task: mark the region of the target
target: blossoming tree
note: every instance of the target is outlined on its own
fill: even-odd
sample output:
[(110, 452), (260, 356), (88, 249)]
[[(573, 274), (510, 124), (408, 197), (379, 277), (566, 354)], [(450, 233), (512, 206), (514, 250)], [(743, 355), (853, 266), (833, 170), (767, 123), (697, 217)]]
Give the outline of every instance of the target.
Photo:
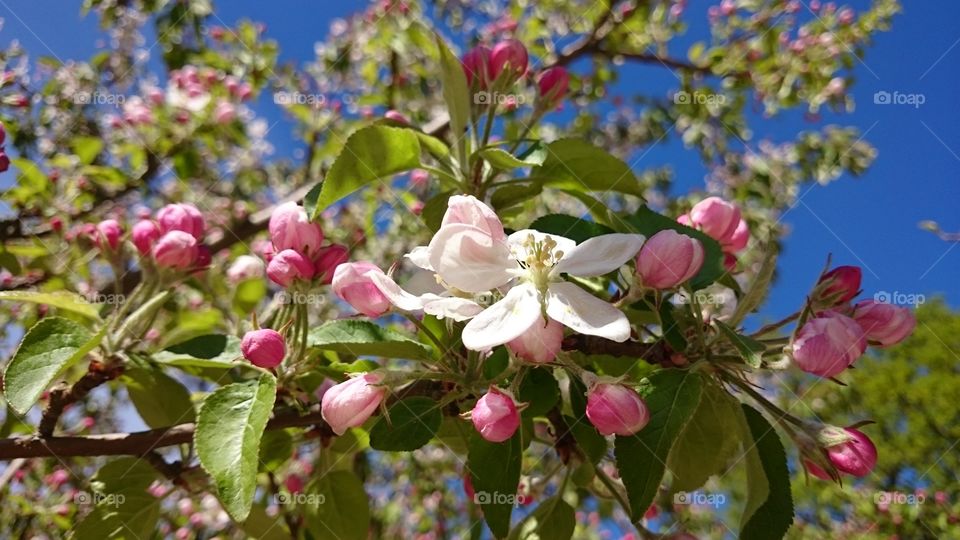
[[(770, 398), (771, 374), (787, 369), (838, 383), (869, 347), (891, 347), (910, 335), (916, 323), (910, 310), (859, 297), (860, 269), (827, 265), (788, 318), (764, 325), (761, 309), (776, 270), (781, 211), (803, 183), (863, 172), (874, 154), (853, 129), (828, 127), (788, 143), (748, 145), (748, 99), (772, 115), (784, 108), (846, 107), (844, 72), (873, 31), (885, 29), (897, 5), (881, 0), (864, 12), (785, 0), (725, 1), (709, 9), (710, 36), (690, 48), (688, 61), (668, 56), (669, 42), (684, 31), (685, 1), (601, 2), (586, 13), (568, 2), (509, 2), (490, 11), (467, 3), (435, 1), (433, 15), (412, 2), (378, 1), (350, 21), (338, 21), (307, 67), (276, 66), (277, 48), (253, 22), (225, 28), (207, 2), (91, 2), (116, 45), (85, 63), (28, 62), (16, 46), (4, 52), (3, 123), (18, 181), (3, 197), (17, 215), (2, 223), (3, 300), (8, 337), (23, 329), (2, 377), (7, 409), (0, 458), (9, 461), (0, 486), (44, 478), (37, 500), (70, 497), (25, 521), (7, 521), (16, 534), (69, 529), (79, 538), (222, 534), (271, 538), (461, 537), (467, 534), (549, 539), (598, 534), (576, 512), (592, 506), (646, 537), (659, 510), (733, 468), (745, 470), (747, 498), (732, 529), (744, 538), (781, 538), (794, 520), (790, 476), (829, 482), (870, 474), (879, 453), (867, 417), (843, 428), (796, 415)], [(655, 145), (674, 128), (711, 170), (708, 192), (670, 198), (667, 170), (635, 171), (627, 161), (637, 149)], [(625, 62), (651, 64), (678, 75), (669, 99), (606, 104), (606, 88)], [(302, 164), (271, 160), (256, 99), (272, 90), (303, 138)], [(147, 20), (155, 21), (168, 73), (150, 74), (136, 38)], [(418, 502), (408, 517), (383, 510), (394, 496)], [(148, 429), (115, 433), (131, 417), (138, 417)], [(658, 532), (684, 537), (682, 522)], [(803, 465), (791, 476), (788, 455)]]

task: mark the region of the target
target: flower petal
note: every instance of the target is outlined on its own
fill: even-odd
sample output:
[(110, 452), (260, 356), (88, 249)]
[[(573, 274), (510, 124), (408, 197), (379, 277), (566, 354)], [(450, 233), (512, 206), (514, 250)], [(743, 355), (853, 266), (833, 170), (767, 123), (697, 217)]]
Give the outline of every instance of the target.
[(559, 263), (553, 270), (557, 273), (566, 273), (582, 277), (592, 277), (604, 275), (617, 269), (636, 255), (644, 244), (645, 236), (637, 234), (622, 234), (618, 233), (598, 236), (589, 239), (567, 251)]
[(454, 224), (462, 224), (471, 225), (482, 230), (498, 241), (506, 239), (502, 223), (494, 211), (488, 206), (471, 195), (456, 195), (449, 198), (447, 210), (444, 215), (441, 226), (446, 226)]
[(412, 262), (412, 263), (420, 268), (427, 270), (433, 270), (429, 260), (430, 254), (429, 246), (418, 246), (410, 250), (412, 251), (404, 256)]
[(389, 276), (381, 272), (370, 271), (364, 274), (396, 308), (406, 311), (417, 311), (423, 309), (423, 304), (420, 298), (411, 294), (404, 290)]
[(499, 287), (509, 282), (513, 277), (512, 271), (517, 270), (517, 262), (512, 259), (506, 242), (497, 240), (479, 228), (462, 224), (454, 224), (440, 228), (431, 241), (429, 248), (431, 265), (447, 285), (468, 292), (482, 292)]
[(462, 333), (462, 339), (465, 347), (472, 350), (486, 350), (508, 342), (523, 334), (534, 324), (541, 320), (541, 308), (536, 289), (530, 284), (526, 283), (511, 289), (503, 299), (484, 310), (467, 324)]
[(549, 284), (547, 299), (547, 315), (582, 334), (595, 335), (622, 343), (630, 337), (631, 329), (628, 320), (620, 310), (569, 282), (557, 282)]
[(444, 297), (432, 294), (426, 294), (421, 297), (424, 313), (435, 316), (442, 319), (449, 318), (455, 321), (461, 321), (468, 320), (482, 312), (485, 309), (480, 304), (468, 299), (457, 297)]

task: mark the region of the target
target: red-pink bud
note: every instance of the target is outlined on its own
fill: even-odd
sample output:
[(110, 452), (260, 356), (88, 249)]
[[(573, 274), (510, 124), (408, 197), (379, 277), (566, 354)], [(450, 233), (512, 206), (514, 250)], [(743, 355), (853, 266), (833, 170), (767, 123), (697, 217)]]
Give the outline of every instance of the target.
[(873, 300), (866, 300), (855, 304), (853, 318), (861, 326), (869, 341), (878, 342), (882, 348), (894, 345), (902, 341), (911, 335), (916, 325), (916, 319), (910, 309), (885, 303), (877, 302)]
[(205, 222), (202, 213), (193, 205), (181, 203), (167, 205), (160, 209), (157, 214), (157, 220), (159, 224), (161, 233), (167, 233), (171, 231), (182, 231), (188, 233), (198, 240), (202, 240), (205, 232)]
[(54, 216), (49, 220), (50, 227), (54, 232), (59, 233), (63, 230), (63, 221), (59, 216)]
[(208, 245), (202, 243), (197, 246), (197, 256), (193, 265), (199, 269), (203, 269), (209, 267), (212, 261), (212, 253)]
[(709, 236), (718, 241), (725, 252), (733, 253), (743, 249), (749, 238), (749, 230), (746, 223), (742, 220), (740, 210), (734, 205), (717, 197), (710, 197), (694, 205), (689, 214), (678, 218), (678, 222), (688, 226), (700, 229)]
[(484, 89), (488, 86), (490, 80), (489, 69), (490, 50), (487, 46), (478, 45), (466, 53), (463, 57), (461, 61), (466, 77), (468, 86)]
[(638, 273), (644, 286), (660, 289), (668, 289), (685, 282), (698, 273), (704, 262), (704, 251), (700, 241), (670, 229), (666, 229), (657, 233), (646, 241), (637, 256), (636, 264)]
[(806, 372), (824, 377), (834, 377), (848, 367), (865, 352), (867, 345), (866, 335), (856, 321), (837, 312), (827, 311), (806, 322), (797, 334), (791, 347), (791, 354), (798, 367)]
[(855, 266), (840, 266), (824, 274), (818, 285), (822, 285), (823, 288), (819, 296), (820, 300), (832, 302), (832, 305), (843, 304), (854, 298), (860, 292), (862, 277), (862, 272), (860, 268)]
[(491, 387), (487, 393), (479, 399), (471, 413), (471, 419), (476, 429), (485, 440), (497, 443), (505, 441), (514, 435), (520, 424), (520, 416), (514, 399), (509, 395), (495, 387)]
[(409, 125), (410, 123), (409, 119), (406, 116), (399, 112), (391, 109), (387, 111), (384, 115), (386, 119), (405, 125)]
[(369, 317), (378, 317), (390, 309), (391, 304), (387, 298), (366, 274), (373, 272), (383, 274), (382, 270), (373, 263), (363, 261), (341, 264), (335, 269), (332, 281), (332, 291), (359, 312)]
[(545, 363), (552, 362), (560, 350), (563, 338), (563, 325), (550, 318), (545, 324), (542, 318), (535, 323), (525, 332), (505, 345), (519, 358), (527, 361), (537, 363)]
[(6, 153), (4, 149), (0, 149), (0, 172), (5, 172), (9, 169), (10, 165), (10, 158)]
[(567, 70), (561, 66), (557, 66), (548, 69), (543, 72), (538, 81), (539, 95), (544, 102), (551, 104), (558, 102), (565, 97), (569, 89), (570, 76)]
[(269, 328), (245, 332), (241, 342), (241, 352), (246, 359), (256, 366), (267, 369), (272, 369), (281, 363), (286, 354), (286, 347), (283, 335)]
[(123, 232), (122, 228), (118, 221), (114, 219), (109, 219), (101, 221), (97, 226), (97, 243), (102, 250), (109, 250), (113, 251), (118, 248)]
[(349, 428), (362, 425), (375, 411), (382, 401), (386, 392), (386, 387), (378, 386), (383, 380), (383, 375), (374, 372), (362, 374), (347, 381), (333, 386), (324, 393), (321, 405), (321, 413), (324, 419), (336, 434), (341, 435)]
[[(869, 474), (875, 466), (877, 461), (877, 450), (873, 442), (864, 433), (852, 427), (842, 428), (853, 439), (830, 447), (826, 449), (828, 458), (838, 471), (857, 477), (863, 477)], [(825, 480), (831, 480), (830, 476), (822, 468), (810, 461), (804, 460), (805, 467), (812, 475)]]
[(5, 143), (6, 137), (6, 132), (4, 124), (0, 121), (0, 146), (1, 146)]
[(153, 221), (148, 219), (144, 219), (136, 223), (132, 230), (132, 241), (139, 253), (143, 256), (149, 254), (154, 244), (160, 238), (161, 234), (159, 226)]
[(179, 230), (171, 230), (161, 236), (153, 247), (153, 256), (158, 266), (183, 270), (193, 266), (198, 254), (197, 239), (189, 233)]
[(315, 265), (315, 276), (319, 279), (322, 284), (330, 284), (333, 279), (334, 272), (338, 266), (349, 261), (349, 253), (347, 247), (339, 244), (332, 244), (319, 249), (317, 254)]
[(298, 475), (290, 475), (286, 477), (284, 484), (285, 484), (286, 490), (292, 494), (302, 493), (305, 485), (302, 477)]
[(298, 280), (310, 280), (314, 274), (314, 267), (312, 261), (298, 251), (291, 249), (286, 249), (276, 254), (271, 260), (267, 266), (267, 274), (269, 278), (277, 284), (286, 288)]
[(426, 185), (429, 180), (429, 174), (427, 171), (420, 169), (416, 169), (411, 172), (410, 176), (410, 180), (412, 185), (417, 187)]
[(269, 221), (268, 229), (275, 250), (279, 252), (288, 249), (294, 249), (310, 257), (314, 256), (320, 247), (323, 237), (323, 233), (319, 225), (310, 220), (305, 209), (294, 202), (287, 202), (277, 207), (273, 212)]
[(514, 39), (510, 39), (496, 44), (490, 52), (489, 67), (489, 74), (492, 81), (496, 81), (502, 76), (507, 86), (511, 85), (526, 73), (528, 65), (528, 54), (526, 49), (520, 41)]
[(213, 117), (215, 122), (222, 125), (231, 123), (236, 117), (236, 107), (231, 103), (227, 101), (219, 101), (217, 104), (213, 112)]
[(610, 384), (598, 383), (588, 390), (586, 413), (588, 418), (601, 434), (606, 435), (616, 434), (625, 436), (634, 434), (640, 430), (648, 423), (650, 415), (649, 410), (643, 400), (634, 390), (618, 384)]

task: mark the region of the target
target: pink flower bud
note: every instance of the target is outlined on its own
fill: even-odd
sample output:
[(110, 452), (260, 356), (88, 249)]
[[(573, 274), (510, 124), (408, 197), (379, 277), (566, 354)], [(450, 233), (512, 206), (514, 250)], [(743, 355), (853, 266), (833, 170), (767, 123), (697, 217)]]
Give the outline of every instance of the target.
[(644, 401), (634, 390), (618, 384), (609, 384), (599, 383), (589, 389), (587, 397), (586, 416), (602, 435), (616, 434), (625, 436), (634, 434), (643, 428), (649, 421), (650, 413)]
[(916, 325), (916, 320), (910, 309), (872, 300), (865, 300), (855, 305), (853, 317), (863, 330), (869, 341), (878, 342), (882, 348), (894, 345), (902, 341), (911, 335)]
[(830, 303), (832, 305), (844, 304), (854, 298), (860, 292), (862, 277), (862, 272), (860, 268), (855, 266), (840, 266), (828, 272), (823, 276), (818, 284), (822, 289), (818, 297), (819, 300)]
[(410, 176), (410, 180), (412, 185), (417, 187), (426, 185), (429, 180), (429, 174), (427, 171), (420, 169), (416, 169), (411, 172)]
[(678, 222), (701, 230), (706, 234), (718, 241), (725, 252), (732, 253), (744, 248), (749, 238), (749, 231), (746, 223), (742, 222), (740, 210), (734, 205), (717, 197), (710, 197), (698, 203), (693, 207), (689, 214), (678, 219)]
[(192, 267), (198, 255), (197, 239), (189, 233), (179, 230), (171, 230), (161, 236), (153, 247), (153, 256), (157, 266), (182, 270)]
[(265, 267), (264, 263), (260, 258), (249, 255), (240, 255), (227, 270), (227, 278), (230, 282), (235, 284), (246, 280), (259, 278), (264, 275)]
[(396, 122), (400, 124), (409, 125), (410, 123), (409, 119), (406, 116), (399, 112), (391, 109), (387, 111), (383, 116), (387, 119)]
[(338, 266), (349, 261), (349, 252), (345, 245), (333, 244), (319, 249), (316, 257), (315, 268), (315, 276), (319, 279), (322, 284), (330, 284), (333, 279), (334, 272)]
[[(830, 447), (826, 449), (829, 460), (839, 472), (846, 473), (855, 477), (863, 477), (869, 474), (875, 466), (877, 461), (877, 450), (873, 442), (863, 433), (857, 429), (849, 427), (843, 429), (853, 439)], [(810, 461), (804, 459), (804, 466), (814, 476), (826, 480), (831, 480), (830, 476), (822, 468)]]
[(276, 254), (271, 260), (267, 266), (267, 274), (270, 279), (277, 284), (283, 287), (288, 287), (297, 280), (310, 280), (314, 274), (314, 267), (312, 262), (306, 257), (298, 251), (291, 249), (286, 249)]
[(213, 112), (213, 117), (215, 122), (222, 125), (231, 123), (236, 117), (236, 109), (234, 105), (227, 101), (219, 101), (217, 104)]
[(665, 229), (657, 233), (646, 241), (637, 256), (637, 271), (644, 286), (660, 289), (668, 289), (687, 281), (698, 273), (704, 262), (704, 249), (698, 240), (669, 229)]
[(838, 13), (838, 23), (845, 26), (850, 25), (854, 21), (855, 15), (853, 10), (849, 8), (842, 8)]
[(132, 230), (132, 240), (136, 248), (142, 257), (150, 253), (152, 248), (155, 243), (159, 239), (161, 235), (159, 226), (154, 221), (147, 219), (136, 222)]
[(210, 266), (212, 259), (212, 254), (209, 246), (201, 243), (197, 247), (197, 256), (193, 265), (199, 269), (204, 269)]
[(318, 250), (323, 239), (323, 233), (319, 225), (310, 220), (305, 209), (294, 202), (287, 202), (277, 207), (273, 212), (269, 221), (268, 230), (276, 252), (288, 249), (293, 249), (312, 257)]
[(507, 348), (520, 358), (535, 363), (545, 363), (552, 362), (560, 350), (563, 338), (563, 325), (552, 319), (548, 319), (546, 325), (542, 319), (535, 323), (525, 332), (518, 337), (506, 344)]
[(489, 73), (491, 81), (496, 81), (502, 76), (507, 86), (511, 85), (526, 73), (528, 65), (528, 54), (526, 49), (520, 41), (511, 39), (496, 44), (490, 52), (489, 67)]
[(0, 146), (1, 146), (5, 143), (6, 139), (6, 132), (4, 124), (0, 121)]
[(302, 478), (298, 475), (291, 475), (287, 476), (284, 483), (287, 491), (293, 494), (301, 493), (304, 488), (304, 482)]
[(454, 224), (461, 224), (470, 225), (479, 229), (497, 241), (506, 240), (506, 235), (501, 221), (491, 208), (474, 197), (467, 195), (454, 195), (448, 201), (448, 208), (443, 217), (441, 226), (446, 226)]
[(271, 369), (279, 365), (286, 354), (286, 347), (283, 335), (269, 328), (245, 332), (241, 342), (241, 352), (246, 359), (256, 366), (267, 369)]
[(3, 149), (0, 149), (0, 172), (6, 172), (9, 168), (11, 163), (9, 157)]
[(824, 377), (834, 377), (848, 367), (865, 352), (867, 345), (866, 337), (862, 329), (853, 319), (833, 311), (827, 311), (806, 322), (797, 334), (791, 347), (791, 354), (798, 367), (806, 372)]
[(384, 274), (375, 264), (368, 262), (354, 262), (339, 265), (335, 270), (332, 281), (332, 288), (335, 293), (359, 312), (369, 317), (378, 317), (390, 309), (391, 304), (387, 298), (366, 274), (370, 272)]
[(57, 216), (53, 216), (49, 221), (50, 229), (57, 233), (62, 232), (63, 228), (63, 220)]
[(386, 393), (386, 387), (378, 386), (383, 380), (383, 375), (374, 372), (362, 374), (330, 388), (324, 394), (321, 405), (321, 413), (324, 419), (336, 434), (341, 435), (349, 428), (362, 425), (373, 413), (381, 403)]
[(202, 214), (195, 206), (183, 203), (176, 203), (167, 205), (160, 209), (157, 214), (157, 220), (159, 224), (161, 233), (167, 233), (171, 231), (182, 231), (188, 233), (198, 240), (202, 240), (205, 232), (205, 222)]
[(487, 393), (479, 399), (471, 413), (471, 419), (476, 429), (485, 440), (497, 443), (505, 441), (514, 435), (520, 424), (520, 416), (514, 399), (509, 395), (495, 387), (491, 387)]
[(118, 248), (123, 232), (122, 228), (118, 221), (114, 219), (108, 219), (100, 222), (96, 227), (97, 231), (97, 242), (101, 250), (109, 250), (114, 251)]
[(123, 115), (126, 122), (132, 125), (143, 125), (155, 122), (155, 118), (149, 105), (143, 99), (138, 96), (134, 96), (123, 105)]
[(538, 83), (539, 92), (540, 96), (546, 103), (551, 104), (561, 101), (566, 95), (569, 89), (570, 76), (567, 70), (560, 66), (547, 69), (540, 77)]
[(478, 45), (466, 53), (463, 57), (461, 61), (466, 77), (468, 86), (486, 89), (490, 81), (489, 70), (490, 49), (482, 45)]

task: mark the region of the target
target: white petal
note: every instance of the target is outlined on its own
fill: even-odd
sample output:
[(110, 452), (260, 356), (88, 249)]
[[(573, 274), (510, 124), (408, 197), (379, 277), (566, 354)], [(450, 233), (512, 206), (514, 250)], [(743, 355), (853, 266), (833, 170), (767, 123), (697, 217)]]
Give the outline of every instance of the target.
[(559, 264), (553, 269), (557, 273), (563, 272), (582, 277), (592, 277), (604, 275), (617, 269), (636, 255), (644, 244), (645, 236), (637, 234), (621, 234), (617, 233), (598, 236), (588, 239), (565, 253)]
[(484, 310), (483, 306), (471, 300), (458, 297), (443, 297), (431, 294), (422, 295), (423, 308), (424, 313), (430, 314), (442, 319), (447, 318), (457, 321), (461, 321), (468, 320), (480, 313)]
[(433, 270), (429, 260), (430, 254), (429, 246), (417, 246), (409, 253), (404, 256), (412, 262), (412, 263), (420, 268), (427, 270)]
[(566, 253), (575, 248), (576, 241), (557, 235), (544, 233), (533, 229), (523, 229), (513, 233), (507, 238), (512, 252), (517, 260), (526, 260), (528, 253), (526, 245), (528, 238), (532, 235), (535, 242), (543, 242), (548, 237), (552, 238), (556, 244), (555, 250), (559, 250)]
[(462, 333), (462, 339), (465, 347), (472, 350), (486, 350), (513, 340), (524, 333), (535, 323), (541, 320), (541, 308), (535, 288), (530, 284), (525, 283), (511, 289), (503, 299), (484, 310), (467, 324)]
[(547, 313), (550, 317), (580, 333), (599, 336), (622, 343), (630, 337), (631, 330), (628, 320), (620, 310), (569, 282), (557, 282), (549, 284), (547, 299)]
[(417, 311), (423, 308), (422, 301), (417, 297), (402, 289), (392, 278), (381, 272), (374, 272), (372, 271), (365, 274), (393, 305), (399, 309), (406, 311)]
[(518, 266), (515, 260), (511, 258), (509, 249), (506, 242), (497, 240), (479, 228), (462, 224), (454, 224), (440, 228), (431, 241), (429, 248), (430, 252), (430, 264), (448, 286), (464, 291), (476, 293), (490, 290), (503, 285), (509, 282)]

